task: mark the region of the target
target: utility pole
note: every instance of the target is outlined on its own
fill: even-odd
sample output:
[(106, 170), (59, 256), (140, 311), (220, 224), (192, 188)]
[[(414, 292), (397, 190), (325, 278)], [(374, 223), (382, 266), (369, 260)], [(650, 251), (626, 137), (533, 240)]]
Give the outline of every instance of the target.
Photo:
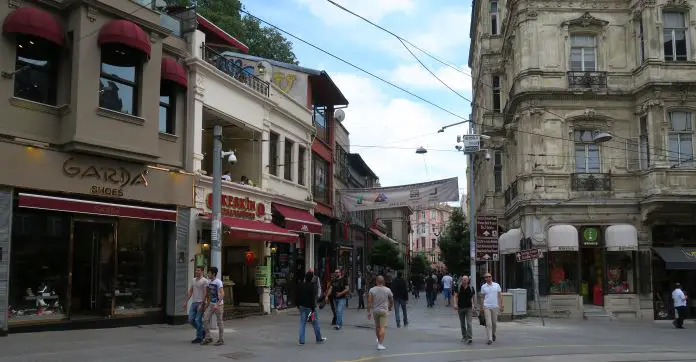
[(218, 271), (221, 272), (221, 204), (222, 193), (221, 189), (222, 185), (222, 125), (215, 125), (213, 131), (213, 151), (212, 155), (213, 167), (212, 184), (213, 188), (212, 205), (212, 217), (211, 240), (211, 266), (217, 267)]

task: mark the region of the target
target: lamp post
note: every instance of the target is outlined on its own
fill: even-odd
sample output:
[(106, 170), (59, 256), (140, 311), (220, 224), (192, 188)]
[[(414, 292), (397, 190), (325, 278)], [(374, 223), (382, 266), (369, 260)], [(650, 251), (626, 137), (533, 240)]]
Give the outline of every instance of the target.
[(218, 273), (222, 273), (221, 264), (221, 224), (222, 172), (222, 159), (229, 158), (230, 163), (234, 164), (237, 160), (235, 153), (231, 151), (226, 152), (222, 151), (222, 125), (215, 125), (213, 131), (213, 154), (212, 158), (213, 164), (213, 179), (212, 184), (213, 188), (212, 213), (211, 242), (211, 266), (217, 267)]

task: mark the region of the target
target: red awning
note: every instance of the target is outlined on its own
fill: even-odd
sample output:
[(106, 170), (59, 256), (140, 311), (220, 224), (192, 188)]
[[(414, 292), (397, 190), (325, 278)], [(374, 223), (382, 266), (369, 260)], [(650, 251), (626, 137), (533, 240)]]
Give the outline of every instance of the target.
[(151, 45), (149, 37), (146, 32), (141, 29), (138, 25), (129, 21), (121, 19), (117, 19), (110, 22), (101, 28), (98, 37), (98, 45), (109, 44), (121, 44), (140, 51), (144, 53), (149, 58), (151, 54)]
[(171, 222), (176, 222), (177, 214), (176, 210), (161, 209), (126, 205), (91, 201), (67, 198), (55, 197), (32, 194), (20, 193), (18, 207), (87, 214), (109, 216), (149, 220), (153, 220)]
[(206, 35), (206, 44), (215, 44), (221, 46), (228, 46), (236, 49), (244, 53), (248, 53), (249, 49), (246, 45), (223, 30), (201, 15), (197, 13), (197, 19), (199, 30), (202, 30)]
[(166, 80), (171, 81), (187, 89), (188, 84), (188, 80), (187, 73), (184, 67), (180, 64), (174, 59), (166, 56), (162, 58), (161, 67), (161, 76), (162, 80)]
[(28, 6), (17, 9), (7, 15), (3, 23), (2, 32), (9, 34), (22, 34), (34, 36), (51, 42), (62, 47), (64, 43), (64, 35), (63, 28), (54, 16), (47, 12), (35, 7)]
[(232, 237), (238, 239), (276, 242), (295, 243), (298, 241), (298, 235), (271, 223), (228, 217), (222, 217), (221, 221), (229, 230)]
[(322, 224), (314, 217), (308, 211), (288, 206), (282, 205), (274, 202), (271, 207), (284, 217), (285, 222), (285, 226), (288, 230), (317, 234), (322, 234)]

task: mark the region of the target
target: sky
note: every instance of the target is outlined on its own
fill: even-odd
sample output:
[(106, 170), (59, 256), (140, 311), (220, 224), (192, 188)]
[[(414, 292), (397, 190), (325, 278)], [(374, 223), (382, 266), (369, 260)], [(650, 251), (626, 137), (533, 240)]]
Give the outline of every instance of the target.
[[(466, 166), (464, 154), (455, 151), (456, 135), (466, 133), (468, 125), (453, 126), (442, 133), (436, 133), (439, 128), (462, 120), (294, 39), (288, 37), (293, 43), (294, 52), (302, 66), (327, 71), (349, 101), (344, 125), (350, 133), (350, 153), (359, 153), (380, 179), (382, 186), (391, 186), (458, 177), (460, 194), (466, 191)], [(381, 77), (464, 118), (469, 118), (470, 103), (445, 87), (426, 71), (408, 52), (395, 37), (340, 9), (325, 0), (247, 0), (242, 2), (248, 12), (372, 73)], [(338, 3), (380, 25), (443, 60), (458, 67), (461, 72), (440, 63), (415, 49), (414, 53), (436, 74), (446, 83), (467, 99), (471, 99), (471, 77), (467, 62), (469, 47), (470, 1), (454, 0), (334, 0)], [(416, 154), (415, 150), (421, 146), (429, 150), (425, 155)]]

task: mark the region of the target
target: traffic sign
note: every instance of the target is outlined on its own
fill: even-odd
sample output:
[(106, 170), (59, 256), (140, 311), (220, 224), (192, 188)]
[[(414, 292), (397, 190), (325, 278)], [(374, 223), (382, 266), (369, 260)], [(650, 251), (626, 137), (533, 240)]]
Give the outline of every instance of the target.
[(543, 251), (539, 249), (525, 249), (527, 250), (522, 250), (517, 252), (516, 255), (517, 262), (521, 262), (530, 261), (543, 258)]
[(480, 135), (463, 135), (462, 137), (462, 141), (464, 145), (464, 147), (463, 151), (466, 153), (475, 153), (480, 151)]
[(498, 231), (498, 219), (496, 216), (486, 215), (479, 215), (476, 219), (476, 238), (475, 242), (476, 250), (476, 261), (498, 261), (499, 254)]

